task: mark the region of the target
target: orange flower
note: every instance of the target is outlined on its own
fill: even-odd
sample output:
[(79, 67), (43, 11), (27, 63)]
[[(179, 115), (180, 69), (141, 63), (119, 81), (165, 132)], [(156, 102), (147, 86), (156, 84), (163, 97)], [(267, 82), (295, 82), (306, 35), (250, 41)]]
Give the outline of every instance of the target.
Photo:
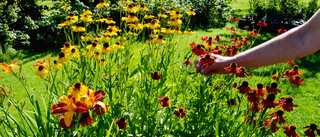
[(240, 19), (236, 17), (231, 17), (231, 20), (236, 22)]
[(269, 95), (261, 100), (261, 104), (262, 104), (264, 108), (272, 108), (276, 107), (279, 103), (273, 100), (275, 100), (275, 95), (273, 94), (269, 94)]
[(293, 107), (298, 107), (298, 105), (293, 104), (292, 100), (293, 102), (293, 100), (292, 96), (287, 96), (289, 97), (284, 98), (282, 102), (282, 104), (281, 104), (283, 109), (289, 112), (293, 110)]
[(52, 105), (51, 108), (51, 109), (53, 112), (53, 114), (60, 114), (65, 113), (64, 116), (65, 116), (63, 121), (66, 127), (71, 127), (72, 123), (72, 121), (74, 113), (75, 112), (79, 114), (88, 112), (88, 108), (87, 104), (83, 103), (84, 102), (77, 101), (71, 96), (66, 97), (64, 95), (60, 97), (59, 100), (62, 103)]
[(291, 78), (289, 79), (291, 84), (301, 86), (299, 85), (303, 85), (303, 81), (301, 79), (303, 78), (301, 76), (297, 75), (293, 78)]
[(98, 100), (101, 100), (106, 94), (105, 95), (104, 91), (100, 90), (93, 92), (92, 90), (88, 90), (87, 93), (87, 97), (85, 101), (87, 105), (91, 105), (93, 106), (89, 109), (92, 110), (93, 110), (94, 113), (98, 115), (103, 114), (108, 111), (108, 106), (104, 103), (106, 102), (100, 101)]
[(152, 73), (151, 71), (151, 75), (152, 79), (157, 80), (159, 80), (161, 78), (161, 74), (157, 72)]
[(263, 21), (265, 20), (261, 20), (256, 24), (261, 27), (266, 27), (268, 25)]
[(210, 66), (215, 64), (215, 58), (210, 55), (211, 54), (205, 54), (207, 55), (202, 55), (200, 60), (204, 66)]
[(313, 124), (310, 124), (310, 126), (302, 127), (305, 128), (310, 128), (304, 132), (306, 136), (311, 137), (315, 137), (315, 133), (314, 132), (315, 130), (320, 137), (320, 129), (317, 128), (317, 125)]
[(184, 118), (186, 115), (186, 110), (182, 107), (178, 108), (176, 108), (174, 112), (174, 116), (175, 115), (180, 118)]
[(239, 93), (242, 94), (249, 94), (250, 90), (250, 86), (248, 86), (248, 82), (247, 81), (243, 81), (241, 86), (235, 88), (239, 89)]
[(164, 107), (168, 107), (169, 105), (173, 106), (172, 105), (171, 101), (170, 101), (168, 96), (163, 96), (165, 97), (162, 97), (159, 99), (158, 100), (160, 104)]
[(239, 74), (241, 72), (240, 68), (238, 68), (236, 63), (231, 63), (229, 67), (227, 67), (223, 68), (227, 71), (228, 71), (233, 74)]
[(288, 31), (283, 27), (280, 28), (282, 29), (278, 29), (278, 34), (280, 35)]
[(268, 92), (268, 93), (272, 93), (276, 95), (277, 93), (281, 93), (281, 90), (277, 89), (277, 82), (276, 84), (275, 82), (271, 84), (271, 87), (266, 86), (268, 87), (266, 88)]
[(262, 83), (258, 83), (256, 88), (255, 88), (251, 91), (252, 93), (256, 91), (256, 95), (259, 96), (264, 96), (266, 93), (265, 88)]
[(257, 103), (252, 103), (252, 104), (250, 108), (251, 111), (261, 112), (260, 111), (264, 109)]
[(220, 42), (221, 40), (221, 39), (218, 34), (214, 40)]
[(289, 65), (293, 65), (296, 64), (292, 61), (287, 61), (287, 64)]
[(284, 126), (281, 128), (285, 129), (284, 133), (289, 137), (298, 137), (300, 136), (296, 133), (295, 129), (296, 131), (296, 125), (294, 124), (289, 125), (291, 126)]
[(191, 46), (192, 50), (192, 51), (196, 56), (200, 56), (206, 53), (205, 52), (204, 46), (196, 44), (195, 44)]
[(254, 31), (248, 31), (249, 35), (253, 36), (251, 37), (257, 37), (261, 35), (259, 34), (258, 34), (256, 29), (252, 30)]
[(245, 67), (242, 67), (241, 65), (240, 69), (240, 73), (235, 75), (237, 76), (235, 77), (241, 77), (252, 76), (252, 74), (250, 73), (245, 72)]
[(15, 68), (19, 68), (19, 66), (14, 64), (17, 62), (20, 62), (20, 60), (14, 60), (9, 64), (11, 65), (8, 65), (4, 63), (0, 63), (0, 65), (2, 68), (2, 72), (0, 74), (3, 73), (12, 73), (12, 69)]
[(303, 73), (297, 69), (299, 69), (298, 65), (296, 65), (288, 72), (292, 75), (300, 75)]
[(116, 123), (118, 125), (119, 129), (125, 129), (127, 125), (126, 119), (123, 117), (121, 118), (119, 119), (121, 120), (117, 120)]

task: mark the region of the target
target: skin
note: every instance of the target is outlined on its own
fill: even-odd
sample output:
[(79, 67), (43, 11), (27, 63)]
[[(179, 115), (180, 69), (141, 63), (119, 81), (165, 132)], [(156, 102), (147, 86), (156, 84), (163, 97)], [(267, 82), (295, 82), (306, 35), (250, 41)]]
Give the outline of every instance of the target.
[(226, 74), (230, 73), (223, 69), (228, 66), (233, 62), (237, 63), (239, 67), (240, 66), (244, 66), (246, 68), (250, 68), (269, 65), (288, 61), (293, 60), (304, 57), (313, 53), (320, 49), (320, 13), (319, 9), (312, 17), (311, 19), (304, 24), (298, 27), (294, 28), (289, 31), (255, 47), (231, 57), (225, 57), (217, 55), (212, 54), (216, 62), (213, 66), (203, 67), (200, 59), (195, 61), (196, 72), (209, 76), (213, 74)]

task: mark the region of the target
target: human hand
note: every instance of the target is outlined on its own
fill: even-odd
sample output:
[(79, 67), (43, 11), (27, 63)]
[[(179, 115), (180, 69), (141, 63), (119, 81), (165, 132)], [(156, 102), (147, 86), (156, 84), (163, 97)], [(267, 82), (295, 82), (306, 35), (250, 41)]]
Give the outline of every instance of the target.
[(227, 74), (231, 72), (225, 70), (224, 68), (229, 66), (232, 62), (235, 62), (235, 58), (233, 57), (224, 57), (219, 55), (211, 54), (211, 56), (215, 58), (215, 64), (210, 66), (203, 66), (203, 65), (199, 59), (194, 62), (197, 74), (198, 73), (200, 72), (202, 74), (209, 76), (213, 74)]

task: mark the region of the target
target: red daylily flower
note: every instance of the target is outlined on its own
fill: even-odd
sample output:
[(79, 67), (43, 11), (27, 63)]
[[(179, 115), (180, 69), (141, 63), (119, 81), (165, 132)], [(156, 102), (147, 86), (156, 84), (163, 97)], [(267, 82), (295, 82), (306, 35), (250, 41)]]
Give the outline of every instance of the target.
[(195, 47), (194, 45), (190, 48), (192, 48), (192, 52), (197, 56), (201, 56), (201, 55), (205, 54), (205, 50), (204, 46), (200, 45), (196, 45)]
[(93, 106), (89, 109), (92, 110), (93, 110), (94, 113), (98, 115), (100, 115), (100, 110), (102, 115), (103, 114), (107, 111), (108, 111), (108, 106), (104, 103), (106, 102), (100, 101), (98, 100), (100, 100), (106, 95), (104, 91), (100, 90), (99, 90), (95, 92), (91, 91), (93, 90), (88, 90), (87, 95), (86, 101), (85, 101), (87, 105), (91, 105)]
[(293, 100), (292, 96), (289, 96), (285, 98), (284, 99), (281, 103), (282, 103), (282, 108), (287, 111), (289, 112), (293, 110), (293, 107), (298, 107), (298, 105), (293, 104), (292, 100), (293, 102)]
[(245, 67), (242, 67), (241, 65), (240, 69), (240, 73), (235, 75), (237, 76), (235, 77), (241, 77), (252, 76), (252, 74), (250, 73), (245, 72)]
[(277, 93), (281, 93), (281, 90), (277, 89), (277, 82), (276, 84), (275, 82), (271, 84), (271, 87), (268, 87), (266, 88), (268, 93), (272, 93), (276, 95)]
[(315, 137), (315, 133), (313, 132), (316, 131), (319, 137), (320, 135), (320, 129), (317, 128), (317, 125), (313, 124), (310, 124), (310, 126), (302, 127), (305, 128), (310, 128), (304, 132), (306, 136), (311, 137)]
[(279, 103), (276, 101), (274, 101), (275, 97), (275, 95), (273, 94), (269, 94), (269, 95), (261, 100), (261, 104), (262, 104), (264, 108), (275, 108)]
[(278, 28), (278, 35), (280, 35), (288, 31), (283, 27), (282, 26), (279, 30)]
[(252, 103), (251, 107), (250, 108), (251, 111), (261, 112), (260, 111), (264, 109), (260, 106), (260, 105), (256, 103)]
[(292, 61), (287, 61), (287, 64), (289, 65), (293, 65), (296, 64)]
[(220, 37), (219, 38), (218, 34), (214, 40), (218, 42), (222, 41)]
[(89, 113), (82, 113), (81, 116), (80, 123), (81, 121), (81, 126), (85, 127), (87, 125), (91, 125), (93, 122), (93, 117), (90, 116)]
[(256, 88), (253, 89), (252, 92), (256, 91), (256, 95), (258, 96), (262, 96), (266, 94), (265, 88), (262, 83), (258, 83)]
[(161, 78), (161, 74), (157, 72), (152, 73), (151, 71), (151, 75), (152, 79), (157, 80), (159, 80)]
[(298, 86), (303, 85), (303, 81), (301, 79), (303, 78), (301, 76), (297, 75), (293, 78), (291, 78), (289, 79), (291, 84), (296, 85)]
[(229, 67), (227, 67), (223, 68), (227, 71), (228, 71), (233, 74), (239, 74), (241, 72), (240, 68), (238, 68), (236, 63), (231, 63)]
[(180, 117), (183, 118), (186, 116), (186, 110), (182, 107), (178, 108), (176, 108), (175, 112), (174, 110), (174, 115), (175, 115), (180, 118)]
[(240, 19), (236, 17), (231, 17), (231, 20), (236, 22)]
[(168, 107), (170, 103), (171, 107), (172, 105), (171, 101), (170, 101), (168, 96), (163, 96), (165, 97), (162, 97), (159, 99), (158, 100), (160, 104), (164, 107)]
[(121, 118), (119, 119), (121, 120), (117, 120), (116, 123), (118, 125), (119, 129), (125, 129), (127, 125), (126, 119), (123, 117)]
[(299, 69), (298, 65), (296, 65), (288, 72), (292, 75), (300, 75), (303, 73), (297, 69)]
[(210, 66), (215, 64), (215, 58), (210, 55), (211, 54), (205, 54), (207, 55), (202, 55), (200, 60), (204, 66)]
[(292, 124), (289, 126), (284, 126), (281, 128), (285, 129), (284, 133), (289, 137), (298, 137), (300, 136), (296, 133), (295, 129), (296, 131), (296, 125)]
[(268, 25), (263, 21), (265, 20), (261, 20), (256, 24), (261, 27), (266, 27)]
[(248, 82), (247, 81), (243, 81), (241, 86), (237, 87), (238, 90), (239, 88), (239, 93), (242, 94), (249, 94), (250, 90), (251, 90), (250, 87), (249, 85), (248, 87)]
[(76, 124), (76, 121), (72, 121), (70, 125), (71, 126), (66, 126), (65, 121), (65, 117), (66, 116), (62, 115), (59, 117), (61, 118), (59, 122), (59, 125), (63, 128), (65, 129), (70, 128)]

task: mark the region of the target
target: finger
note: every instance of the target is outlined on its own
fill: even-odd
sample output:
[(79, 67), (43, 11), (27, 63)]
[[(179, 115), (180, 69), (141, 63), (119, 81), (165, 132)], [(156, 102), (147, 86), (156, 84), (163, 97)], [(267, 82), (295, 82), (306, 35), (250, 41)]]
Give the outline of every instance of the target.
[(202, 74), (206, 74), (213, 70), (214, 70), (216, 65), (210, 65), (212, 66), (203, 67), (200, 72)]
[(207, 73), (203, 75), (209, 76), (213, 75), (215, 72), (213, 69), (212, 71), (211, 71), (208, 73)]
[(201, 69), (202, 65), (201, 61), (199, 60), (197, 60), (193, 63), (195, 64), (196, 72), (197, 73), (199, 73)]

